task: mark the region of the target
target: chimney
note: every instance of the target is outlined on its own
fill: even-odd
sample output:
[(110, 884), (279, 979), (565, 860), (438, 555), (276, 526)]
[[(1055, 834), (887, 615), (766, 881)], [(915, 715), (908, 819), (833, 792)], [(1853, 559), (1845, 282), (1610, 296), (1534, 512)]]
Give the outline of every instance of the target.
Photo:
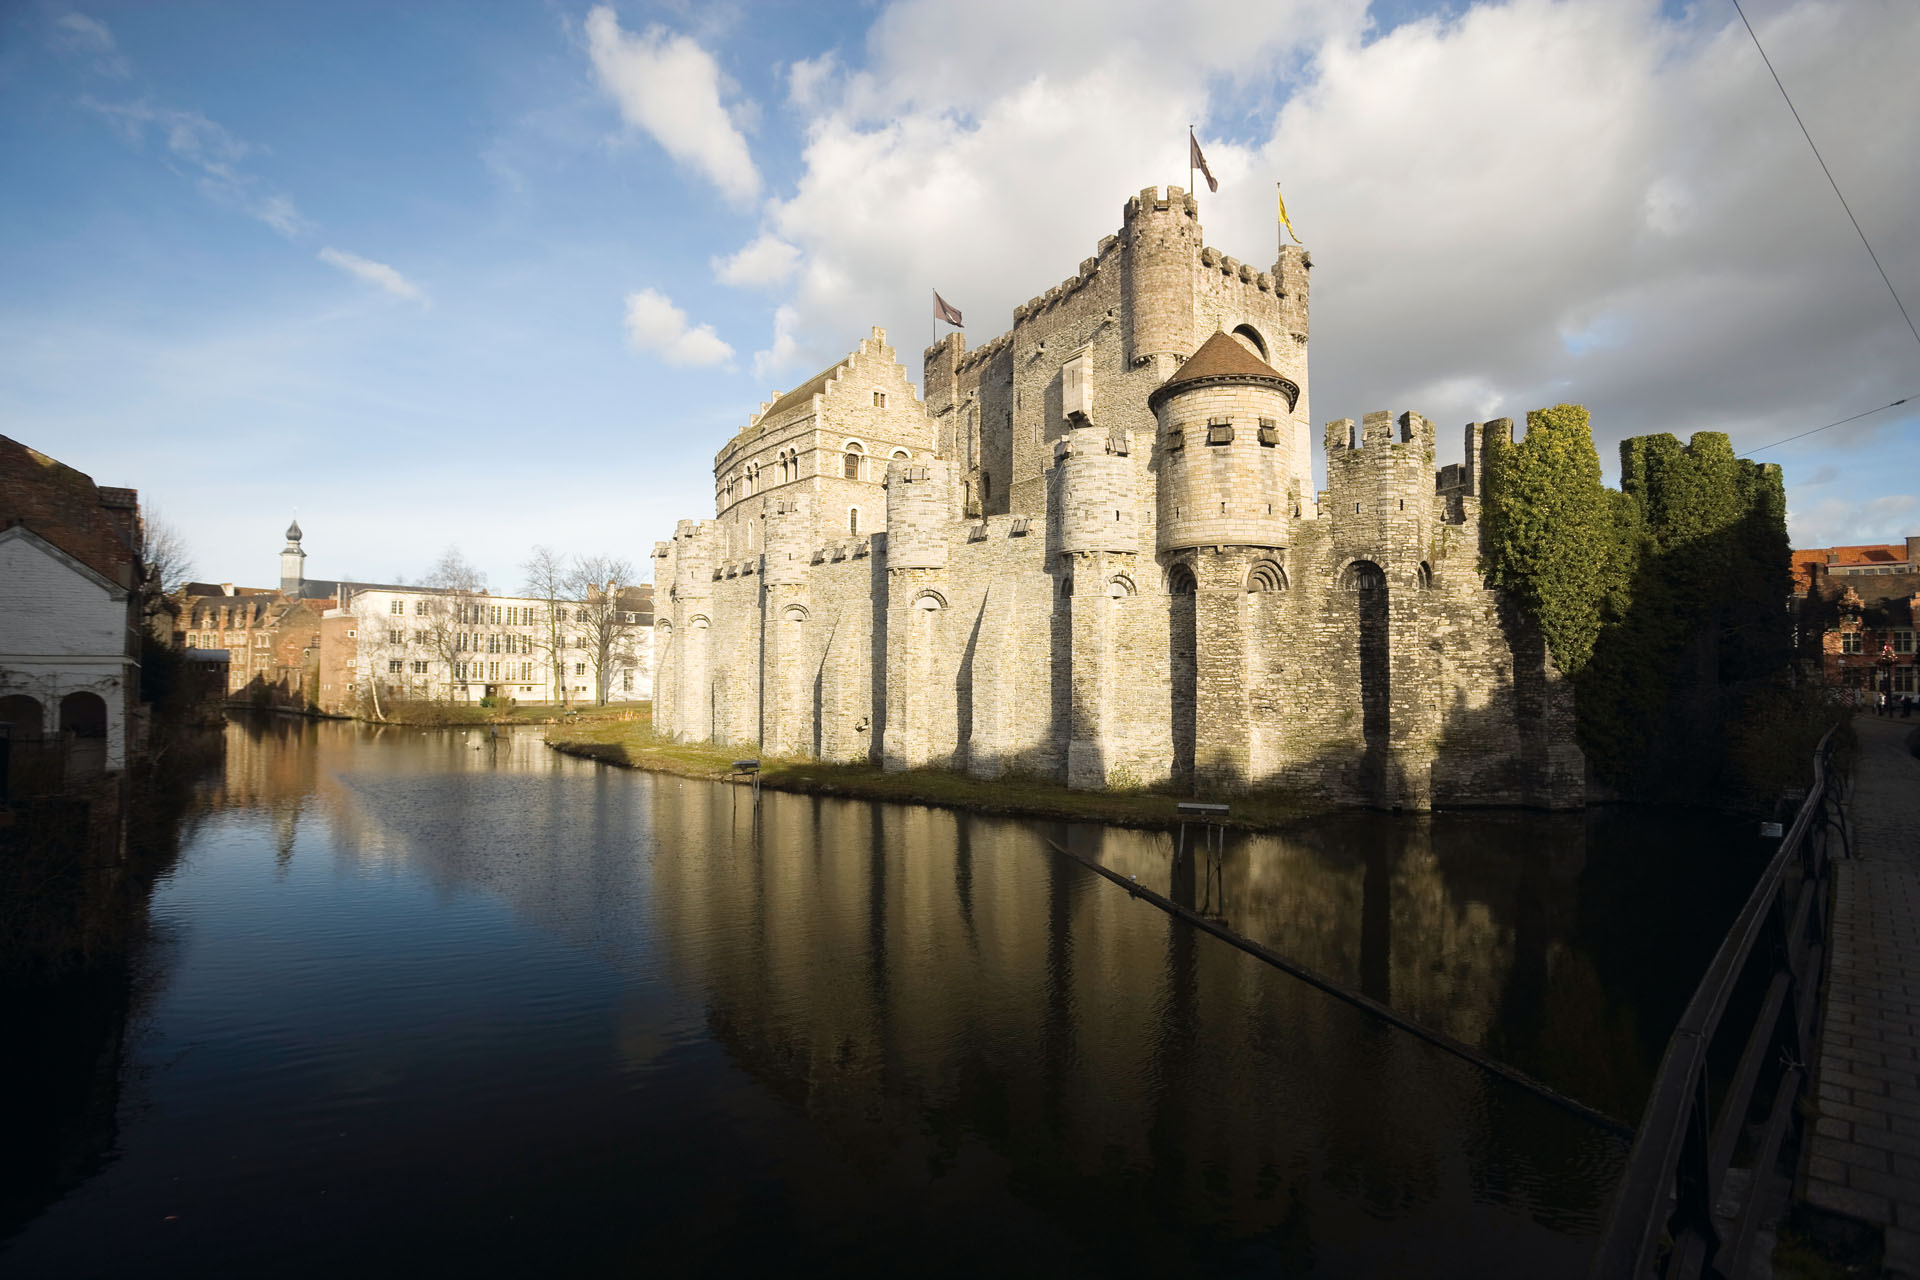
[(1905, 538), (1906, 560), (1910, 568), (1920, 568), (1920, 536), (1909, 536)]

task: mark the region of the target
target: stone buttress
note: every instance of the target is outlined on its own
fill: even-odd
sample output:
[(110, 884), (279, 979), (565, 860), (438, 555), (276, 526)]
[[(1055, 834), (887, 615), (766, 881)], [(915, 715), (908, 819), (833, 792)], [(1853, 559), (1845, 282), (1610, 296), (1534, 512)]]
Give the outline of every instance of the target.
[(949, 463), (942, 461), (895, 460), (889, 463), (886, 476), (886, 614), (884, 648), (885, 705), (881, 748), (883, 768), (898, 770), (934, 763), (953, 764), (955, 715), (951, 685), (943, 689), (934, 674), (943, 665), (937, 660), (948, 642), (948, 527), (952, 522)]

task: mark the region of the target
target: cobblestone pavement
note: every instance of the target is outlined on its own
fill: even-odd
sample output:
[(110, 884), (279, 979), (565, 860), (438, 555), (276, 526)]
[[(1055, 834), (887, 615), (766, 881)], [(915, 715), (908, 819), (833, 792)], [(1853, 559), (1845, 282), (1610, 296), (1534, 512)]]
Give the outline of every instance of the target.
[(1854, 840), (1855, 860), (1837, 863), (1831, 961), (1815, 1083), (1818, 1107), (1802, 1185), (1808, 1204), (1884, 1228), (1886, 1275), (1920, 1280), (1920, 764), (1904, 743), (1920, 722), (1861, 715), (1854, 721), (1862, 746), (1847, 810)]

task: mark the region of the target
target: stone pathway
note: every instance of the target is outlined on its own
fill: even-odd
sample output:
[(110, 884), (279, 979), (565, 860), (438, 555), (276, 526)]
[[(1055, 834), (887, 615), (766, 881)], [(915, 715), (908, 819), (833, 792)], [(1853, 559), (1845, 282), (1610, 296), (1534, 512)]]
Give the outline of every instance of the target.
[(1904, 744), (1920, 721), (1877, 718), (1867, 713), (1853, 721), (1862, 746), (1847, 810), (1854, 840), (1854, 860), (1837, 862), (1832, 949), (1815, 1083), (1818, 1109), (1801, 1184), (1806, 1203), (1883, 1229), (1885, 1275), (1920, 1280), (1920, 763)]

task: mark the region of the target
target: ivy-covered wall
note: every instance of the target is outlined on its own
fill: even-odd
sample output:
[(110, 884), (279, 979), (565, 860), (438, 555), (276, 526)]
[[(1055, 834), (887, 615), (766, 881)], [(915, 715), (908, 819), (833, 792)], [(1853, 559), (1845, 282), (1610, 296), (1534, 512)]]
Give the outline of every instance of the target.
[[(1597, 776), (1622, 792), (1643, 794), (1701, 782), (1716, 766), (1709, 745), (1724, 738), (1727, 719), (1739, 712), (1726, 692), (1779, 678), (1787, 668), (1790, 627), (1786, 606), (1790, 585), (1783, 481), (1779, 467), (1739, 459), (1723, 433), (1698, 432), (1684, 445), (1667, 434), (1630, 438), (1621, 444), (1621, 490), (1604, 487), (1586, 409), (1566, 404), (1529, 413), (1526, 436), (1515, 444), (1492, 438), (1487, 451), (1482, 536), (1483, 571), (1538, 622), (1557, 665), (1576, 683), (1581, 744)], [(1675, 773), (1674, 758), (1689, 764)]]

